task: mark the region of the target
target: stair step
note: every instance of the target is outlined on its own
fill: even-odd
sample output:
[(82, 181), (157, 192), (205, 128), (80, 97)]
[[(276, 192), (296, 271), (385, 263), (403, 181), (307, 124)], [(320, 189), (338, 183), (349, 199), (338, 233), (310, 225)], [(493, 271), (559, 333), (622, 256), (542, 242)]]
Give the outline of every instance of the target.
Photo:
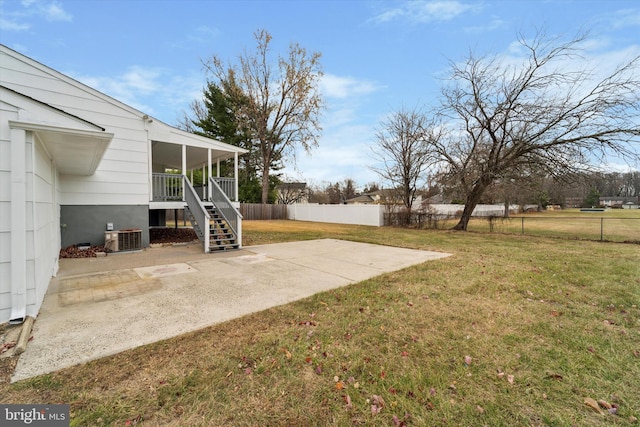
[(237, 243), (233, 243), (231, 244), (211, 245), (209, 249), (211, 251), (209, 252), (220, 251), (224, 251), (234, 249), (239, 249), (239, 245)]

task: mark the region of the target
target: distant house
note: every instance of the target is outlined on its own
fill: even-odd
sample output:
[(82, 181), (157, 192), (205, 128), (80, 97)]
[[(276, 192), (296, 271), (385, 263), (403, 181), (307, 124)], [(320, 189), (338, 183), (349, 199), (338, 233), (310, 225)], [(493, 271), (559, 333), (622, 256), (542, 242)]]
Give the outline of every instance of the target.
[(599, 202), (600, 206), (606, 207), (626, 209), (638, 209), (640, 205), (640, 197), (600, 197)]
[[(149, 246), (149, 224), (162, 225), (166, 209), (184, 209), (194, 220), (194, 228), (202, 240), (204, 252), (220, 247), (240, 247), (242, 240), (242, 219), (237, 210), (237, 182), (235, 177), (218, 177), (220, 162), (231, 159), (238, 170), (238, 158), (245, 150), (175, 128), (0, 44), (0, 323), (8, 321), (20, 322), (27, 316), (36, 316), (52, 276), (56, 275), (60, 248), (77, 244), (100, 245), (107, 240), (116, 248), (120, 237), (125, 236), (127, 241), (120, 242), (120, 247), (137, 248)], [(202, 170), (209, 178), (201, 195), (195, 192), (188, 178), (188, 170)]]
[(368, 194), (365, 194), (354, 197), (345, 201), (345, 204), (354, 205), (366, 205), (379, 204), (379, 197), (377, 197), (372, 193)]
[(280, 204), (308, 203), (308, 194), (307, 187), (306, 183), (302, 182), (292, 182), (288, 183), (284, 183), (280, 184), (276, 187), (277, 193), (277, 202)]
[[(398, 195), (398, 191), (391, 189), (383, 189), (372, 192), (363, 194), (350, 199), (345, 201), (346, 204), (359, 204), (363, 205), (378, 204), (385, 205), (389, 207), (404, 207), (404, 203)], [(414, 210), (422, 208), (423, 199), (421, 194), (417, 194), (413, 204)]]

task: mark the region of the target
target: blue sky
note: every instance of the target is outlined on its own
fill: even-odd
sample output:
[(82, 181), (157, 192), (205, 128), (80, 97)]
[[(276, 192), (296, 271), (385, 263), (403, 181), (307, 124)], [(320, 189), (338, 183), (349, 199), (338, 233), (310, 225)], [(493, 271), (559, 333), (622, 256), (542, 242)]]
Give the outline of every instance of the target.
[(279, 1), (137, 0), (0, 0), (0, 43), (73, 77), (162, 121), (175, 125), (194, 99), (200, 98), (206, 79), (201, 62), (214, 54), (232, 63), (244, 49), (252, 50), (256, 44), (252, 33), (263, 28), (273, 35), (273, 51), (286, 56), (289, 43), (296, 42), (308, 50), (321, 52), (324, 75), (322, 87), (327, 106), (322, 119), (323, 133), (318, 147), (309, 156), (303, 152), (297, 154), (297, 171), (289, 164), (285, 171), (287, 176), (317, 185), (351, 178), (361, 185), (380, 180), (369, 167), (373, 162), (370, 149), (375, 141), (375, 131), (386, 115), (401, 108), (435, 104), (449, 62), (461, 60), (471, 50), (480, 54), (514, 56), (513, 47), (519, 33), (532, 37), (543, 26), (548, 34), (571, 37), (581, 30), (591, 30), (585, 53), (595, 67), (613, 64), (640, 54), (640, 0), (468, 1), (462, 0), (406, 1), (366, 0)]

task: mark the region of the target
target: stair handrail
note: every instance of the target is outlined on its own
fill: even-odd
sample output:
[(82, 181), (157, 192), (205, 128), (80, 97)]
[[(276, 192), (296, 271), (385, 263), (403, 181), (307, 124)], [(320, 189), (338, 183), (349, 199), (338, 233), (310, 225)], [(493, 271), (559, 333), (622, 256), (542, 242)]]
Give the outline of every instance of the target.
[(195, 190), (185, 175), (182, 175), (184, 187), (184, 200), (186, 203), (203, 235), (204, 252), (209, 254), (210, 244), (210, 228), (209, 226), (210, 216), (205, 206), (198, 196)]
[(212, 176), (209, 180), (211, 190), (211, 201), (218, 210), (220, 214), (225, 220), (236, 236), (238, 240), (238, 243), (241, 247), (241, 224), (242, 216), (238, 209), (234, 207), (230, 199), (214, 179)]

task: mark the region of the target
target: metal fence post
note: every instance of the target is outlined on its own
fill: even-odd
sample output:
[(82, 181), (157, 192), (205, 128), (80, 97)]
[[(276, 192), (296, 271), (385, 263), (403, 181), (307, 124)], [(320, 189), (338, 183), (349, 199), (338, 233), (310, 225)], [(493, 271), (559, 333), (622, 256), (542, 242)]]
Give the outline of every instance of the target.
[(604, 221), (604, 217), (601, 217), (601, 222), (600, 226), (601, 224), (600, 231), (600, 241), (603, 241), (603, 229)]
[(521, 217), (521, 232), (523, 236), (524, 234), (524, 222), (525, 218), (523, 217)]

